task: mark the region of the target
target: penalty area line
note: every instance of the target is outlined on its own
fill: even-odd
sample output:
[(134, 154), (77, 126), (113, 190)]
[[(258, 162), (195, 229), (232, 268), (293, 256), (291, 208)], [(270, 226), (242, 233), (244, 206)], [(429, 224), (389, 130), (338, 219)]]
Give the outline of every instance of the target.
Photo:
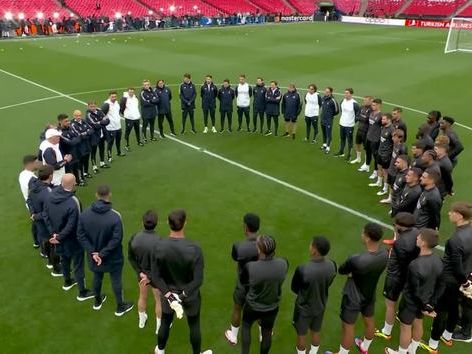
[[(294, 191), (316, 200), (324, 204), (328, 205), (352, 215), (371, 222), (375, 222), (390, 230), (393, 230), (393, 226), (359, 211), (338, 203), (314, 193), (299, 187), (250, 167), (200, 147), (177, 138), (169, 136), (168, 138), (173, 141), (192, 149), (203, 153), (240, 169), (268, 180)], [(69, 95), (17, 75), (4, 70), (0, 68), (0, 72), (30, 84), (56, 94), (61, 97), (67, 98), (83, 105), (87, 103)], [(444, 247), (438, 246), (437, 248), (444, 251)]]

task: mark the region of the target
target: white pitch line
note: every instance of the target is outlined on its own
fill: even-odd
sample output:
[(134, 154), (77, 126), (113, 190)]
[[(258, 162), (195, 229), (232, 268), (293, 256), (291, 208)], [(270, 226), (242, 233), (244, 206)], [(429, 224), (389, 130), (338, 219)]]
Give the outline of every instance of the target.
[(41, 102), (58, 98), (59, 98), (63, 97), (58, 95), (56, 96), (52, 96), (39, 99), (32, 100), (10, 105), (0, 107), (0, 110), (3, 110), (29, 104), (34, 103)]

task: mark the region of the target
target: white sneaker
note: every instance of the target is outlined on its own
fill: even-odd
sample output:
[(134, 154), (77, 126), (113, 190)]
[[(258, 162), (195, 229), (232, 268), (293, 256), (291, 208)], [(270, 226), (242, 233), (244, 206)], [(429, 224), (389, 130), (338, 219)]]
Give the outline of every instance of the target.
[(374, 172), (369, 176), (369, 180), (370, 179), (372, 180), (377, 178), (378, 176), (377, 172), (375, 169)]
[(380, 200), (380, 203), (383, 204), (391, 204), (391, 198), (390, 197)]
[(141, 314), (139, 313), (138, 312), (139, 318), (139, 322), (138, 327), (141, 329), (145, 327), (148, 317), (146, 313)]
[(367, 174), (370, 170), (369, 166), (365, 164), (364, 164), (357, 170), (360, 172), (367, 172)]
[(375, 182), (373, 183), (368, 184), (369, 187), (382, 187), (382, 183)]
[(357, 158), (349, 162), (352, 164), (362, 163), (361, 162), (361, 160)]
[(214, 126), (211, 128), (211, 132), (213, 133), (217, 133), (217, 131), (215, 127)]
[(378, 194), (376, 195), (381, 196), (385, 195), (389, 192), (386, 190), (382, 190), (376, 193)]
[(208, 129), (209, 128), (205, 127), (203, 132), (204, 134), (208, 133)]
[(213, 354), (213, 351), (211, 350), (205, 350), (205, 351), (200, 354)]
[(237, 337), (234, 336), (231, 330), (226, 330), (224, 334), (227, 340), (231, 345), (236, 346), (238, 341)]

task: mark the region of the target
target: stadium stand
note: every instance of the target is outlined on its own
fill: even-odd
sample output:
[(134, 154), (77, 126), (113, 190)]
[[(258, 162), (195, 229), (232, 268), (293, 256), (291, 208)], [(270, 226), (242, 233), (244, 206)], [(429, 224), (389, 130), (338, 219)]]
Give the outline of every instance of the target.
[(251, 2), (255, 5), (259, 7), (264, 11), (262, 12), (270, 13), (274, 13), (291, 14), (293, 11), (281, 0), (251, 0)]
[(205, 0), (206, 3), (212, 6), (220, 12), (228, 14), (241, 13), (256, 13), (259, 9), (244, 0)]
[[(65, 2), (67, 6), (72, 9), (72, 11), (81, 16), (90, 16), (90, 15), (114, 17), (116, 13), (121, 13), (123, 16), (130, 13), (134, 16), (143, 16), (148, 14), (149, 9), (138, 3), (132, 0), (117, 1), (115, 0), (102, 0), (98, 1), (94, 0), (66, 0)], [(101, 4), (98, 9), (97, 4)]]
[[(173, 1), (165, 0), (140, 0), (140, 2), (157, 13), (160, 13), (166, 15), (173, 15), (177, 16), (190, 15), (200, 14), (208, 16), (213, 16), (218, 14), (222, 10), (219, 10), (215, 7), (211, 5), (209, 1), (193, 0), (192, 1), (186, 0), (177, 0)], [(230, 0), (218, 0), (221, 2)], [(175, 8), (171, 8), (172, 5)]]
[(359, 0), (336, 0), (335, 3), (336, 9), (345, 14), (356, 14), (359, 12), (361, 1)]
[(4, 17), (7, 13), (11, 13), (13, 17), (18, 18), (20, 13), (24, 15), (25, 18), (34, 18), (38, 17), (38, 14), (42, 14), (44, 18), (53, 18), (55, 13), (60, 17), (71, 15), (68, 10), (60, 6), (59, 3), (52, 0), (38, 0), (33, 2), (29, 0), (0, 0), (0, 8), (2, 11)]
[(409, 6), (401, 14), (411, 16), (415, 15), (420, 16), (431, 16), (444, 17), (452, 15), (455, 11), (457, 9), (464, 4), (468, 0), (413, 0)]
[(405, 2), (405, 0), (369, 0), (367, 6), (366, 15), (376, 17), (390, 17), (394, 16), (396, 12), (400, 9)]
[(297, 11), (297, 13), (305, 15), (310, 15), (314, 13), (315, 9), (314, 1), (312, 0), (287, 0), (287, 2), (293, 6)]
[(461, 11), (457, 16), (462, 17), (472, 17), (472, 5), (470, 5), (470, 6)]

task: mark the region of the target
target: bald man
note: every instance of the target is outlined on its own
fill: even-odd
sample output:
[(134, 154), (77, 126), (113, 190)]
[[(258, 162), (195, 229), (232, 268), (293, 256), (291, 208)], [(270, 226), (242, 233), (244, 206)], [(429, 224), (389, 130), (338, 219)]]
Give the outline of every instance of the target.
[[(45, 204), (44, 215), (46, 226), (50, 236), (49, 242), (56, 248), (56, 253), (61, 257), (62, 268), (64, 280), (63, 290), (67, 291), (77, 285), (79, 290), (77, 300), (82, 301), (94, 298), (94, 293), (85, 288), (84, 263), (84, 251), (77, 239), (77, 230), (78, 220), (81, 209), (81, 204), (75, 194), (76, 177), (72, 174), (65, 174), (62, 179), (61, 185), (53, 190)], [(73, 263), (74, 278), (71, 277), (71, 264)]]
[(79, 186), (86, 186), (86, 178), (91, 178), (92, 176), (89, 172), (89, 164), (90, 156), (92, 148), (91, 143), (91, 138), (94, 133), (94, 128), (82, 119), (82, 112), (79, 110), (75, 110), (73, 113), (74, 120), (71, 123), (71, 129), (76, 135), (80, 137), (80, 141), (77, 147), (79, 163)]

